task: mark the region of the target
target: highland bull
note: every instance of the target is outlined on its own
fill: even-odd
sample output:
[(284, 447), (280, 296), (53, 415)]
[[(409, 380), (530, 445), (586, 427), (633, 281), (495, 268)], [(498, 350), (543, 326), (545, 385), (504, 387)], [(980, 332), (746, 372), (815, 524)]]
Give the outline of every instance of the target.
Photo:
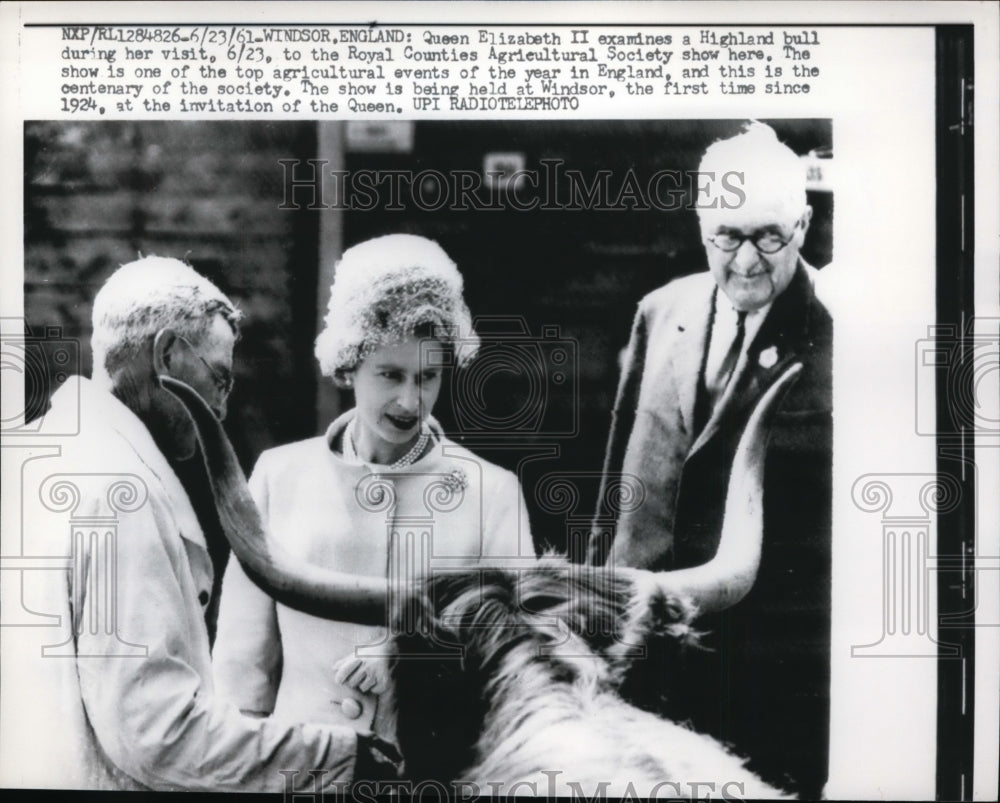
[(414, 586), (390, 612), (386, 579), (349, 575), (306, 564), (292, 557), (267, 535), (229, 443), (213, 413), (189, 387), (166, 377), (161, 381), (187, 405), (198, 430), (224, 533), (248, 575), (279, 602), (320, 617), (376, 625), (393, 619), (395, 636), (382, 666), (389, 683), (379, 707), (390, 712), (384, 726), (400, 747), (404, 778), (468, 784), (492, 793), (561, 794), (597, 791), (609, 795), (699, 797), (699, 787), (727, 797), (783, 797), (785, 793), (763, 782), (719, 742), (633, 705), (663, 686), (662, 678), (648, 677), (653, 662), (640, 660), (651, 651), (678, 655), (697, 642), (692, 623), (698, 613), (723, 609), (737, 603), (753, 586), (759, 564), (762, 538), (762, 473), (769, 421), (802, 366), (791, 367), (760, 400), (743, 433), (731, 470), (722, 535), (716, 556), (704, 566), (669, 572), (587, 568), (548, 558), (522, 570), (481, 569), (433, 574)]

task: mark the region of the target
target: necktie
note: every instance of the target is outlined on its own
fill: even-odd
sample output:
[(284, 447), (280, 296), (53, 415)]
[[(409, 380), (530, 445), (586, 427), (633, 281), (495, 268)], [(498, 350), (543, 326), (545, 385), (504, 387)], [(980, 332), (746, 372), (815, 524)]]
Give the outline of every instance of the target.
[(732, 341), (717, 370), (711, 371), (707, 366), (697, 398), (695, 413), (695, 431), (700, 432), (705, 426), (724, 395), (739, 360), (745, 337), (746, 312), (737, 311), (737, 321), (736, 330)]
[(714, 402), (716, 406), (725, 393), (733, 374), (741, 353), (745, 335), (745, 324), (747, 313), (743, 311), (737, 311), (737, 330), (733, 341), (721, 365), (715, 385), (715, 397)]

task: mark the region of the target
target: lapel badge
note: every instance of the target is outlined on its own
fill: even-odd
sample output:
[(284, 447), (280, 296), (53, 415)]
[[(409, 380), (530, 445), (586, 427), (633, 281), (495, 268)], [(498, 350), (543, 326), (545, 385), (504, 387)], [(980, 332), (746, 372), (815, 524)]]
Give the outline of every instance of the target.
[(778, 361), (778, 351), (776, 346), (771, 346), (760, 352), (758, 360), (760, 366), (765, 369), (770, 369), (776, 365)]

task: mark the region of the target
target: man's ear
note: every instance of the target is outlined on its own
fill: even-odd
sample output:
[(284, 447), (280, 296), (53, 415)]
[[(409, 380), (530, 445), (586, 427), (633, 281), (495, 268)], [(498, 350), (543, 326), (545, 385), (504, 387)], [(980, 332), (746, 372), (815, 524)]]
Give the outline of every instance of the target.
[(155, 336), (153, 343), (153, 367), (156, 374), (164, 374), (172, 376), (171, 371), (171, 365), (176, 356), (174, 350), (178, 340), (177, 334), (171, 327), (162, 328)]
[(808, 230), (813, 213), (813, 209), (810, 205), (806, 205), (805, 209), (801, 218), (800, 219), (802, 223), (802, 236), (804, 238)]

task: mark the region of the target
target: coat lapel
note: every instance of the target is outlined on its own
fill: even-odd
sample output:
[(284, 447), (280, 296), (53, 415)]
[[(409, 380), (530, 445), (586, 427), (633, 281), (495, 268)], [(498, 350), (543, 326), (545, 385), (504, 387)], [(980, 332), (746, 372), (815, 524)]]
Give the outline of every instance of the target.
[(714, 282), (710, 288), (685, 306), (681, 319), (677, 323), (677, 341), (671, 353), (672, 374), (675, 378), (675, 388), (678, 406), (685, 426), (692, 439), (697, 435), (695, 410), (712, 321), (716, 288)]
[(774, 302), (763, 324), (735, 367), (733, 379), (703, 430), (699, 434), (691, 450), (691, 455), (705, 446), (727, 422), (737, 419), (742, 411), (759, 399), (762, 393), (803, 350), (808, 331), (810, 303), (812, 288), (804, 261), (800, 260), (796, 273), (787, 289)]

